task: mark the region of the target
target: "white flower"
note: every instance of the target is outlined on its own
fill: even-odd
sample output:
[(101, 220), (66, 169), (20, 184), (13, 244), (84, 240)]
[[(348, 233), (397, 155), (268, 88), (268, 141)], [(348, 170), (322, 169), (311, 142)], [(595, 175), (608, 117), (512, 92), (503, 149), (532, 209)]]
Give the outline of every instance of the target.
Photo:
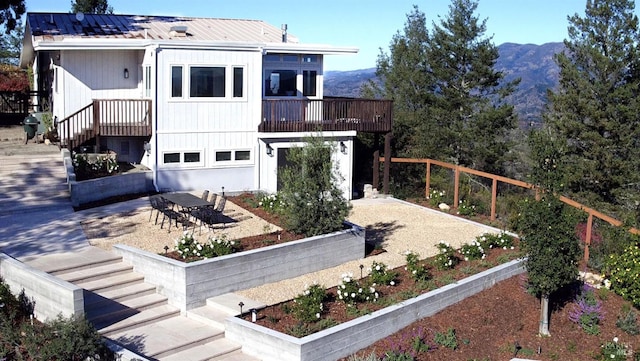
[(380, 267), (378, 264), (376, 267), (377, 272), (378, 271), (380, 271)]
[(356, 294), (355, 293), (351, 293), (351, 297), (354, 298), (356, 297)]
[(390, 281), (390, 285), (393, 286), (395, 285), (395, 283), (392, 279), (392, 281)]
[(370, 287), (369, 291), (370, 289), (370, 293), (374, 293), (375, 292), (375, 288), (374, 287)]
[(320, 318), (320, 313), (316, 313), (316, 318), (320, 319), (318, 318)]
[(614, 343), (617, 343), (619, 341), (618, 337), (614, 337), (613, 340)]

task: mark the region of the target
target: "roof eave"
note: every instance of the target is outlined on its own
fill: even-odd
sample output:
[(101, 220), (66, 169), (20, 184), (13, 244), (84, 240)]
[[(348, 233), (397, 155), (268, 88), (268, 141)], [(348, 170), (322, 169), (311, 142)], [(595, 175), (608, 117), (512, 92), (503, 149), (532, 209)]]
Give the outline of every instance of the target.
[(359, 49), (354, 47), (341, 47), (322, 44), (307, 44), (277, 43), (269, 43), (264, 45), (264, 53), (303, 53), (314, 54), (333, 55), (354, 54), (358, 53)]

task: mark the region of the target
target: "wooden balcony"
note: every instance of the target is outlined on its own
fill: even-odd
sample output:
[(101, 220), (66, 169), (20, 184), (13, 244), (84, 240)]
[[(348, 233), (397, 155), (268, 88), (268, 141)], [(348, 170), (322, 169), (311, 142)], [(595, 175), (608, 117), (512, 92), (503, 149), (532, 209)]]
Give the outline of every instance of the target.
[(61, 142), (60, 145), (71, 149), (83, 143), (102, 136), (114, 136), (147, 137), (152, 135), (152, 100), (110, 99), (96, 100), (69, 116), (58, 122), (57, 127)]
[(262, 115), (262, 121), (259, 126), (259, 132), (303, 132), (326, 131), (347, 131), (354, 130), (359, 132), (382, 133), (389, 133), (392, 128), (392, 108), (393, 102), (389, 100), (379, 100), (344, 98), (326, 98), (321, 100), (297, 99), (287, 99), (263, 100)]

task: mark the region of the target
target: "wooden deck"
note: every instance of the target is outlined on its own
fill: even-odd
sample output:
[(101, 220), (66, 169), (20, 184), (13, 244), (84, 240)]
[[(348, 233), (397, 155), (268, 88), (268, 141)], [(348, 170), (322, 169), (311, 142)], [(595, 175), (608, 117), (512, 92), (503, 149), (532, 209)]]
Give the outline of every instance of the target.
[(320, 100), (297, 99), (289, 100), (263, 100), (262, 121), (259, 126), (259, 132), (300, 132), (323, 131), (346, 131), (353, 130), (361, 132), (380, 133), (390, 132), (392, 128), (392, 101), (386, 100), (355, 99), (351, 98), (328, 98)]

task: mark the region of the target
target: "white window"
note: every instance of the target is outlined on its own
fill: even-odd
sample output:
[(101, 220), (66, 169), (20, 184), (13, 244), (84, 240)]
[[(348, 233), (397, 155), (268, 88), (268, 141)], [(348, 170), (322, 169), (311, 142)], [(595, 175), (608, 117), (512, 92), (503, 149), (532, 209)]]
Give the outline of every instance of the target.
[(263, 56), (263, 61), (265, 64), (263, 83), (263, 93), (265, 97), (317, 97), (321, 93), (319, 89), (319, 76), (321, 73), (321, 56), (313, 54), (300, 55), (290, 54), (268, 54)]
[(243, 149), (241, 150), (219, 150), (215, 152), (215, 157), (216, 163), (221, 164), (245, 164), (250, 164), (252, 160), (250, 150)]
[(204, 163), (202, 155), (204, 153), (201, 151), (170, 151), (168, 152), (164, 152), (162, 156), (163, 164), (167, 166), (173, 166), (171, 167), (182, 166), (189, 167), (200, 166), (204, 166)]
[(151, 96), (151, 91), (152, 87), (151, 82), (152, 81), (151, 76), (151, 68), (150, 66), (146, 66), (145, 65), (143, 75), (144, 73), (145, 98), (150, 98)]
[(171, 66), (171, 97), (176, 98), (181, 98), (183, 95), (183, 66)]
[(246, 99), (246, 66), (241, 65), (225, 66), (203, 65), (185, 66), (187, 65), (172, 65), (170, 68), (170, 76), (171, 82), (170, 93), (170, 97), (174, 99), (184, 98), (195, 99), (209, 98), (216, 99)]

